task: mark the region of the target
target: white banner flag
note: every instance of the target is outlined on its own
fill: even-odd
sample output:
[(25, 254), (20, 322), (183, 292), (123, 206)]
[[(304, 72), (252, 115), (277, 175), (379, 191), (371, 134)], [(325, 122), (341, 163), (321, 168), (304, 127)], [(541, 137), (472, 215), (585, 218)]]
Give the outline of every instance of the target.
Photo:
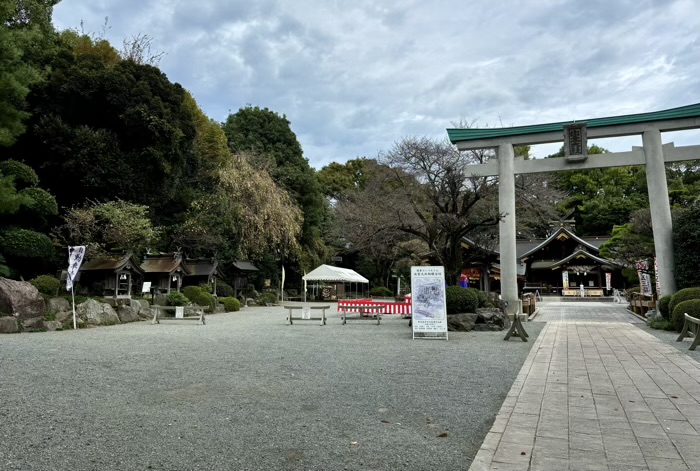
[(75, 246), (68, 248), (69, 254), (69, 263), (67, 271), (66, 287), (67, 291), (71, 291), (75, 277), (78, 272), (81, 265), (83, 261), (86, 249), (86, 246)]
[(642, 294), (646, 296), (652, 296), (652, 289), (651, 278), (650, 274), (646, 273), (641, 273), (640, 275), (641, 287)]
[(662, 295), (660, 287), (660, 281), (658, 267), (657, 259), (655, 256), (654, 261), (655, 278), (656, 284), (656, 288), (657, 296), (659, 297)]

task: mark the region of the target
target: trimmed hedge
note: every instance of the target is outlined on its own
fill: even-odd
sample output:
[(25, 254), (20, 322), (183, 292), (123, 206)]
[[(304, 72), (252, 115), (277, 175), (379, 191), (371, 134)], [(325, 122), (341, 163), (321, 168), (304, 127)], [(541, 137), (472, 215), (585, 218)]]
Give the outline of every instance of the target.
[(478, 301), (478, 308), (491, 307), (493, 307), (492, 306), (488, 298), (488, 297), (487, 293), (475, 288), (467, 288), (467, 290), (471, 290), (477, 297)]
[(394, 293), (389, 289), (385, 287), (373, 287), (375, 288), (371, 288), (369, 292), (370, 296), (383, 297), (393, 297)]
[(686, 288), (700, 285), (700, 274), (697, 267), (700, 266), (700, 250), (698, 250), (700, 243), (700, 226), (697, 224), (700, 219), (700, 204), (674, 215), (673, 226), (674, 268), (673, 273), (679, 288)]
[(182, 292), (173, 291), (167, 295), (167, 304), (170, 306), (186, 306), (190, 304), (189, 300)]
[(232, 297), (235, 295), (235, 291), (233, 287), (226, 283), (222, 280), (217, 280), (216, 285), (217, 296), (222, 297)]
[(28, 208), (36, 214), (43, 217), (48, 216), (54, 216), (58, 214), (58, 206), (55, 197), (47, 191), (40, 188), (32, 187), (19, 191), (20, 194), (28, 197), (30, 201), (27, 205)]
[(36, 287), (39, 292), (48, 296), (57, 296), (60, 288), (61, 284), (60, 280), (50, 275), (41, 275), (29, 281), (29, 283)]
[(268, 293), (263, 293), (259, 295), (259, 296), (256, 300), (256, 304), (260, 305), (269, 304), (277, 304), (278, 302), (278, 298), (276, 294), (267, 292)]
[[(233, 297), (225, 297), (223, 298), (219, 298), (219, 302), (223, 304), (226, 312), (235, 312), (240, 310), (241, 306), (240, 302), (237, 298)], [(218, 285), (217, 290), (218, 292)]]
[(54, 249), (51, 239), (45, 235), (31, 230), (13, 228), (0, 233), (0, 245), (5, 256), (21, 259), (39, 259), (48, 260), (52, 258), (54, 254)]
[(446, 289), (446, 306), (447, 314), (468, 313), (475, 313), (477, 308), (479, 307), (479, 296), (475, 293), (479, 291), (475, 289), (463, 288), (456, 286), (448, 286)]
[(685, 319), (684, 318), (684, 314), (686, 313), (695, 318), (700, 318), (700, 299), (694, 299), (690, 300), (684, 301), (676, 305), (672, 313), (672, 321), (678, 333), (682, 330)]
[(682, 302), (693, 299), (700, 299), (700, 288), (687, 288), (678, 291), (672, 295), (671, 300), (669, 304), (669, 311), (671, 314), (674, 312), (677, 305)]
[(18, 161), (10, 159), (0, 162), (0, 173), (6, 176), (10, 175), (14, 177), (14, 182), (17, 190), (38, 185), (39, 179), (35, 171), (30, 166)]
[(658, 310), (665, 320), (670, 320), (670, 303), (672, 296), (670, 295), (665, 295), (658, 299), (657, 306)]
[(199, 286), (186, 286), (182, 291), (185, 297), (194, 304), (197, 305), (206, 307), (213, 308), (214, 304), (214, 299), (212, 294), (208, 292), (203, 288)]

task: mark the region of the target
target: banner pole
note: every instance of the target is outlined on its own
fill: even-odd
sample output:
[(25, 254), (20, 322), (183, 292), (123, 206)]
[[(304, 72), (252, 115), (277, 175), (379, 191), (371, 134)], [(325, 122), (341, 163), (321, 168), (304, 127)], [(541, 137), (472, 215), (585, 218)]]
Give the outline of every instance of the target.
[(75, 305), (74, 292), (73, 286), (71, 286), (72, 301), (73, 317), (74, 330), (78, 329), (77, 328), (76, 317)]

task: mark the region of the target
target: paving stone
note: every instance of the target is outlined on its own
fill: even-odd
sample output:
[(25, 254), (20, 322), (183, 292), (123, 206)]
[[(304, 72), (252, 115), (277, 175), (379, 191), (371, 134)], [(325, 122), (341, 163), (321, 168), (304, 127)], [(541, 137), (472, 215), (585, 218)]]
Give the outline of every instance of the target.
[(676, 434), (693, 435), (697, 436), (698, 434), (692, 425), (687, 421), (666, 420), (662, 420), (660, 423), (662, 427), (663, 427), (667, 434)]
[(537, 457), (533, 456), (530, 466), (529, 471), (569, 471), (569, 460), (560, 458), (554, 458), (545, 456), (541, 457)]
[(520, 464), (524, 463), (529, 464), (533, 447), (517, 443), (506, 442), (502, 440), (499, 445), (494, 455), (493, 460), (495, 462), (515, 464)]
[(662, 426), (658, 424), (651, 424), (636, 422), (632, 422), (631, 425), (635, 435), (637, 438), (660, 439), (666, 439), (667, 437), (666, 432)]
[(683, 460), (676, 460), (672, 459), (660, 458), (647, 457), (646, 459), (647, 465), (650, 471), (690, 471)]
[(515, 443), (525, 445), (531, 448), (534, 444), (536, 428), (532, 427), (515, 427), (507, 426), (502, 436), (501, 440), (505, 442)]
[(605, 456), (600, 453), (596, 452), (576, 450), (570, 450), (569, 467), (570, 471), (608, 471), (609, 468), (605, 460)]
[(683, 459), (669, 438), (665, 437), (663, 438), (638, 438), (638, 442), (644, 456), (647, 457), (677, 459)]
[(596, 435), (584, 434), (572, 432), (569, 436), (569, 445), (572, 450), (592, 451), (602, 453), (604, 452), (602, 437), (601, 435)]
[(597, 419), (590, 419), (574, 417), (570, 417), (569, 423), (569, 427), (571, 432), (590, 434), (600, 435), (600, 427), (599, 423)]
[(533, 347), (471, 468), (475, 471), (484, 469), (545, 471), (606, 470), (610, 471), (677, 470), (700, 469), (700, 363), (631, 324), (639, 322), (619, 306), (597, 303), (543, 303), (537, 319), (548, 322)]

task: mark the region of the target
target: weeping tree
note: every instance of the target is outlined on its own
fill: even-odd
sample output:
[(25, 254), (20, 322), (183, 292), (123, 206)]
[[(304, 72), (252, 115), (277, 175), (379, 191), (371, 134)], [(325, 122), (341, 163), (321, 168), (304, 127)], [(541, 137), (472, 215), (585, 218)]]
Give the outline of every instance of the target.
[(252, 166), (250, 154), (242, 153), (230, 158), (219, 171), (217, 179), (218, 183), (213, 191), (195, 200), (189, 208), (184, 222), (176, 231), (174, 243), (192, 255), (216, 255), (223, 260), (230, 260), (239, 257), (258, 258), (271, 251), (290, 257), (298, 257), (300, 248), (298, 240), (302, 225), (302, 214), (288, 193), (279, 186), (268, 173)]

